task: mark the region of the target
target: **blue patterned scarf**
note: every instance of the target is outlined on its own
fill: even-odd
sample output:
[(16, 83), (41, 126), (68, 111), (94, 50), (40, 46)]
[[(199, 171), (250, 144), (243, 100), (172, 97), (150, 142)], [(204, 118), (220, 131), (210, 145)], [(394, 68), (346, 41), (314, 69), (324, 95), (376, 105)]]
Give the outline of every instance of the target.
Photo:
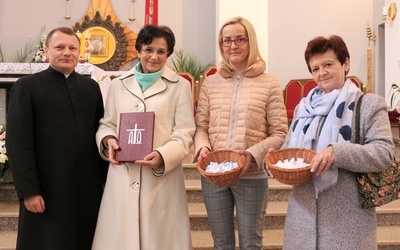
[[(361, 90), (350, 80), (347, 79), (342, 89), (336, 89), (324, 95), (319, 86), (312, 89), (307, 96), (301, 100), (297, 109), (297, 115), (292, 128), (293, 132), (290, 137), (287, 147), (303, 147), (313, 149), (313, 143), (316, 143), (316, 152), (324, 149), (334, 142), (350, 142), (351, 136), (351, 124), (356, 95)], [(317, 176), (314, 174), (312, 179), (315, 187), (317, 198), (319, 193), (329, 188), (337, 183), (338, 171), (333, 164), (325, 174)], [(318, 137), (318, 128), (326, 115), (325, 123), (327, 126), (323, 126)]]

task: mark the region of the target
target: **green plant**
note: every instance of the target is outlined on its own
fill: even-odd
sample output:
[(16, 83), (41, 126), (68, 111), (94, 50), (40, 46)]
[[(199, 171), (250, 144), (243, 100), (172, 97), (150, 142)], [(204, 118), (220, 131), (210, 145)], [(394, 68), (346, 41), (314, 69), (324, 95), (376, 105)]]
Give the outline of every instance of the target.
[[(5, 131), (6, 133), (6, 124), (4, 124), (0, 126), (0, 135), (2, 135)], [(1, 137), (0, 139), (1, 141)]]
[[(28, 42), (26, 42), (23, 48), (21, 48), (15, 52), (14, 57), (13, 55), (9, 61), (9, 62), (18, 63), (20, 63), (27, 62), (29, 54), (33, 52), (33, 47), (30, 41)], [(6, 60), (4, 52), (2, 47), (0, 43), (0, 61), (1, 63), (6, 62)]]
[(7, 158), (7, 153), (5, 145), (6, 135), (6, 126), (5, 124), (1, 126), (0, 131), (0, 178), (5, 176), (6, 174), (10, 172), (9, 165), (8, 156)]
[(4, 55), (1, 44), (0, 45), (0, 62), (4, 62), (5, 60), (4, 59)]
[(173, 69), (177, 72), (187, 72), (191, 74), (194, 78), (194, 79), (199, 81), (200, 77), (209, 66), (213, 65), (212, 63), (204, 64), (201, 63), (196, 57), (189, 55), (185, 54), (183, 50), (181, 49), (175, 51), (172, 59)]
[(15, 53), (11, 58), (10, 62), (19, 63), (21, 63), (28, 62), (28, 58), (30, 54), (34, 51), (34, 47), (31, 42), (31, 40), (30, 40), (26, 42), (23, 48), (21, 48), (15, 52)]

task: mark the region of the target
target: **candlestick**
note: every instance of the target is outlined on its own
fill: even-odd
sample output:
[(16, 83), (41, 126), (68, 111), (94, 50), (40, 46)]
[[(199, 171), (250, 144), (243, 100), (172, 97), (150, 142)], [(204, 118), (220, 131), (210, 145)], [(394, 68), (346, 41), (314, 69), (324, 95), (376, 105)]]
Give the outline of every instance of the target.
[(91, 49), (91, 43), (90, 45), (91, 39), (91, 34), (88, 32), (87, 31), (84, 35), (84, 58), (86, 62), (89, 62)]

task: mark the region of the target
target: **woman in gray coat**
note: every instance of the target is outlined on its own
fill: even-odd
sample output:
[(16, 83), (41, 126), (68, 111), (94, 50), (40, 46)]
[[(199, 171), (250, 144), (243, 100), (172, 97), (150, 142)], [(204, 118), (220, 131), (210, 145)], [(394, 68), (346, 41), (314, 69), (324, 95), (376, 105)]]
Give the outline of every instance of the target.
[(312, 180), (302, 185), (294, 186), (289, 202), (288, 211), (286, 219), (284, 241), (284, 249), (308, 249), (352, 249), (377, 249), (376, 230), (376, 216), (374, 208), (361, 208), (357, 185), (356, 172), (373, 172), (382, 170), (390, 165), (393, 158), (393, 145), (390, 125), (387, 115), (387, 106), (384, 98), (373, 94), (366, 94), (362, 102), (360, 125), (361, 135), (364, 145), (354, 144), (355, 136), (355, 106), (362, 91), (346, 77), (350, 67), (350, 56), (344, 41), (339, 36), (332, 36), (328, 38), (322, 37), (315, 38), (309, 42), (305, 52), (307, 66), (318, 86), (311, 90), (307, 97), (303, 98), (296, 109), (294, 118), (287, 137), (283, 147), (303, 147), (315, 150), (317, 153), (311, 162), (313, 175)]

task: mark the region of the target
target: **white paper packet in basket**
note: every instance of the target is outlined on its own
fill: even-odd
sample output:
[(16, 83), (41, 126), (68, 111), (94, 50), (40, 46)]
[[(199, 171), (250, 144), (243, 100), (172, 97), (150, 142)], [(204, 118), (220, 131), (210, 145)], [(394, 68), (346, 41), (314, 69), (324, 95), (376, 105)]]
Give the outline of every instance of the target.
[(305, 163), (303, 158), (299, 158), (295, 159), (293, 158), (289, 160), (287, 159), (286, 159), (283, 161), (280, 160), (274, 165), (281, 168), (290, 169), (296, 169), (306, 167), (312, 164)]
[(210, 162), (210, 164), (206, 167), (205, 172), (210, 173), (219, 173), (226, 172), (232, 170), (237, 167), (238, 167), (238, 164), (235, 162), (225, 162), (225, 161), (223, 162), (218, 164), (217, 162)]

